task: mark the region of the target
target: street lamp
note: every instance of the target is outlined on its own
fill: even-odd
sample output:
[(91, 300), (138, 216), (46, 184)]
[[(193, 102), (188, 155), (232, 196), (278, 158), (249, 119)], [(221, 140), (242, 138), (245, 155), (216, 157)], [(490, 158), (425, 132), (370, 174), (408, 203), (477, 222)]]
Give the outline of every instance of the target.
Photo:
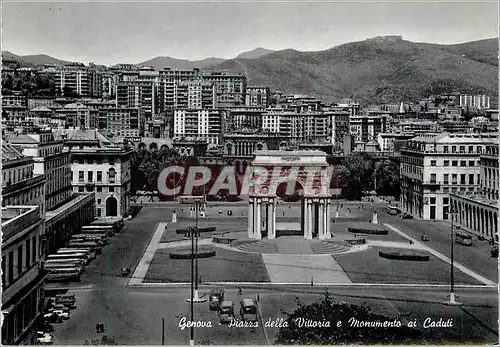
[(198, 217), (200, 209), (199, 207), (203, 202), (199, 197), (195, 199), (195, 215), (196, 213), (195, 222), (195, 228), (190, 227), (192, 249), (191, 264), (191, 274), (192, 272), (191, 281), (191, 286), (194, 287), (191, 297), (186, 301), (197, 303), (204, 302), (207, 300), (204, 298), (200, 298), (198, 290), (198, 254), (198, 236), (199, 232), (198, 229), (199, 219)]
[(453, 205), (451, 205), (450, 208), (451, 230), (451, 264), (450, 285), (450, 300), (445, 302), (446, 304), (451, 305), (460, 305), (462, 304), (456, 301), (455, 302), (454, 283), (454, 219), (454, 213), (456, 213), (457, 212), (453, 209)]

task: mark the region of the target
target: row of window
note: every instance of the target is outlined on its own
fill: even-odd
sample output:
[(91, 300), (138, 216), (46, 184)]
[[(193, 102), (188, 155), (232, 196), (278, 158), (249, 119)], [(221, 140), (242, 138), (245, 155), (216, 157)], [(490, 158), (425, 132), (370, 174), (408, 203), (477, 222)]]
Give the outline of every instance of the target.
[[(114, 186), (106, 187), (97, 186), (95, 189), (96, 192), (108, 192), (112, 193), (115, 192), (115, 188)], [(78, 192), (82, 193), (83, 192), (94, 192), (94, 187), (95, 186), (89, 186), (85, 187), (83, 186), (79, 186), (78, 188)]]
[[(471, 160), (460, 160), (462, 161), (454, 160), (444, 160), (443, 162), (443, 166), (445, 167), (449, 167), (451, 162), (451, 167), (459, 167), (457, 166), (465, 167), (470, 166), (468, 167), (479, 166), (479, 161)], [(430, 166), (434, 166), (432, 167), (438, 166), (437, 160), (431, 160), (430, 162)]]
[(10, 182), (10, 184), (14, 184), (20, 181), (34, 177), (33, 176), (33, 166), (31, 165), (29, 166), (25, 166), (21, 168), (14, 169), (8, 170), (3, 171), (3, 182)]
[(2, 206), (15, 205), (40, 205), (43, 211), (44, 204), (44, 200), (43, 185), (40, 185), (33, 189), (21, 192), (8, 197), (4, 197), (2, 200)]
[[(466, 149), (467, 149), (467, 153), (474, 153), (474, 146), (470, 145), (470, 146), (461, 145), (461, 146), (452, 145), (452, 146), (443, 146), (443, 152), (445, 153), (449, 153), (450, 147), (451, 147), (451, 153), (466, 153)], [(482, 146), (476, 146), (476, 152), (478, 153), (482, 153)]]
[(39, 258), (37, 252), (39, 239), (38, 235), (35, 235), (27, 239), (14, 249), (2, 256), (2, 288), (4, 289), (10, 286), (14, 281), (20, 277), (34, 265)]
[[(112, 168), (108, 170), (108, 178), (111, 183), (113, 183), (116, 177), (116, 169)], [(80, 182), (84, 182), (85, 171), (78, 171), (78, 181)], [(93, 171), (89, 171), (88, 170), (87, 175), (88, 182), (93, 182), (94, 173)], [(96, 181), (98, 182), (102, 182), (102, 176), (103, 172), (101, 171), (97, 171), (96, 174)], [(76, 181), (76, 177), (75, 176), (74, 181)]]
[[(443, 184), (462, 184), (460, 185), (471, 184), (469, 185), (479, 184), (480, 180), (480, 174), (459, 174), (461, 175), (455, 174), (443, 174)], [(437, 174), (430, 174), (430, 183), (438, 183), (437, 178)], [(475, 175), (477, 178), (476, 182), (475, 180)], [(450, 176), (451, 178), (451, 183), (450, 180)], [(459, 182), (458, 178), (460, 178)]]
[(81, 159), (83, 158), (77, 159), (73, 159), (73, 164), (98, 164), (109, 163), (110, 165), (114, 165), (115, 163), (115, 158), (111, 157), (106, 157), (108, 158), (104, 158), (104, 160), (101, 158), (92, 160), (90, 159)]

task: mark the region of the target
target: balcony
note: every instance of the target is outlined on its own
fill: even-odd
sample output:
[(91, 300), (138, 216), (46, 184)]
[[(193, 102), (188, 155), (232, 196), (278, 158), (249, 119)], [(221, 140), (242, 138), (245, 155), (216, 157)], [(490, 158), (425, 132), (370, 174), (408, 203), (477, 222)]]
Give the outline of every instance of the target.
[(42, 182), (46, 180), (44, 175), (39, 175), (35, 176), (31, 177), (33, 178), (26, 179), (22, 181), (11, 184), (6, 186), (2, 188), (2, 195), (6, 195), (12, 192), (24, 189), (31, 186), (42, 183)]
[(431, 181), (424, 181), (422, 182), (422, 186), (437, 186), (441, 185), (441, 181), (433, 180), (429, 180)]

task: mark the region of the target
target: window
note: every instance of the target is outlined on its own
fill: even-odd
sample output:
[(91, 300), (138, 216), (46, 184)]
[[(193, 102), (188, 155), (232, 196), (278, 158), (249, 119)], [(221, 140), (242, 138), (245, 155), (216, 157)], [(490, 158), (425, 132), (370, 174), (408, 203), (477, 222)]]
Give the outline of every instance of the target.
[(23, 258), (23, 245), (21, 245), (18, 247), (17, 254), (17, 268), (18, 276), (20, 276), (22, 274), (23, 270), (23, 262), (22, 264)]
[(468, 153), (473, 153), (473, 146), (468, 146)]
[(449, 147), (448, 146), (444, 146), (443, 148), (443, 152), (446, 153), (450, 152), (449, 151)]
[(100, 205), (102, 201), (102, 199), (97, 199), (97, 204), (99, 204)]
[(466, 184), (466, 176), (465, 174), (461, 174), (460, 177), (460, 184)]
[(458, 161), (452, 161), (452, 166), (454, 166), (454, 167), (458, 166)]
[(99, 186), (97, 187), (96, 188), (97, 193), (98, 192), (102, 192), (102, 188), (103, 187)]
[(469, 174), (469, 184), (473, 185), (474, 183), (474, 174)]
[(31, 266), (31, 240), (29, 239), (27, 239), (26, 244), (26, 267), (28, 270)]
[(467, 166), (467, 162), (465, 160), (460, 162), (460, 166), (464, 167)]
[(115, 163), (115, 159), (112, 157), (109, 158), (109, 163), (110, 165), (114, 165)]
[(84, 192), (84, 187), (83, 186), (79, 186), (78, 189), (79, 192)]
[(84, 159), (79, 159), (78, 162), (80, 164), (84, 164)]
[(452, 153), (456, 153), (456, 149), (457, 150), (456, 146), (452, 146)]
[(482, 151), (482, 147), (481, 146), (477, 146), (477, 153), (481, 153)]
[(465, 146), (460, 146), (459, 149), (460, 153), (465, 153)]
[(114, 192), (114, 187), (112, 186), (109, 187), (109, 192)]
[(449, 203), (449, 198), (447, 197), (443, 197), (443, 203), (444, 205), (448, 205)]
[(430, 177), (430, 182), (432, 183), (436, 183), (436, 174), (431, 174)]
[(434, 197), (430, 197), (430, 204), (435, 204), (436, 202), (436, 198)]
[(444, 193), (448, 193), (449, 191), (449, 187), (444, 187), (443, 190)]
[(83, 182), (84, 180), (84, 171), (79, 171), (79, 182)]
[(86, 187), (87, 192), (93, 192), (94, 188), (94, 186), (90, 185)]
[(444, 174), (443, 178), (444, 182), (444, 184), (448, 184), (449, 182), (448, 183), (449, 179), (449, 174)]
[(452, 184), (457, 184), (457, 174), (452, 174)]
[(430, 165), (432, 166), (436, 166), (436, 160), (431, 160)]
[(97, 171), (97, 182), (102, 182), (102, 171)]
[(90, 171), (88, 173), (88, 182), (92, 182), (93, 180), (93, 173), (94, 172)]
[(444, 160), (443, 165), (444, 166), (449, 166), (449, 160)]
[(472, 167), (474, 166), (474, 161), (472, 160), (470, 161), (469, 162), (469, 166)]
[(100, 159), (97, 159), (97, 164), (102, 164), (102, 158), (98, 158)]

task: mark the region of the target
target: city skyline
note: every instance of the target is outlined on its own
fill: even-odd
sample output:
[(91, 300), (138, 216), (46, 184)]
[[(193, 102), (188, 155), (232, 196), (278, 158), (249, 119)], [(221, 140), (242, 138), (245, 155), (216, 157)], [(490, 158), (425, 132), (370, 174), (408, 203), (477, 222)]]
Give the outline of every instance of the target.
[(198, 60), (212, 57), (231, 59), (241, 53), (260, 47), (273, 50), (292, 49), (303, 51), (322, 51), (348, 42), (361, 41), (370, 37), (388, 35), (401, 35), (407, 41), (447, 44), (453, 44), (498, 37), (498, 4), (494, 2), (442, 3), (421, 2), (417, 3), (384, 3), (367, 1), (350, 3), (327, 2), (323, 3), (215, 2), (167, 3), (146, 2), (140, 3), (95, 2), (77, 3), (72, 2), (50, 3), (7, 2), (3, 4), (3, 21), (2, 49), (19, 55), (46, 54), (62, 60), (111, 65), (119, 63), (139, 63), (161, 55), (179, 59)]

